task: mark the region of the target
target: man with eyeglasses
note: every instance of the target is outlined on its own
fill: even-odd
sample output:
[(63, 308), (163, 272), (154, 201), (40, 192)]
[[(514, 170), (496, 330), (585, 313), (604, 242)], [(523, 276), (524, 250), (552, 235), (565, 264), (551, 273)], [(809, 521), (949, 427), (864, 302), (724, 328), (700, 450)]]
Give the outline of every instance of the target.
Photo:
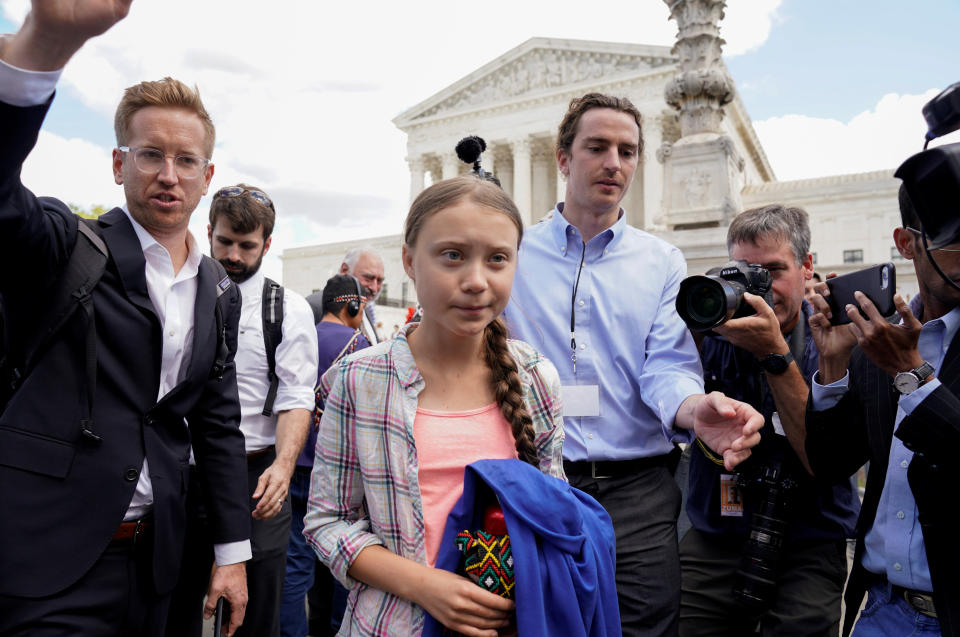
[(57, 199), (36, 197), (19, 182), (20, 167), (36, 140), (63, 66), (86, 40), (103, 32), (128, 13), (130, 1), (36, 0), (20, 31), (0, 42), (0, 266), (6, 274), (0, 283), (11, 351), (30, 346), (60, 310), (57, 283), (79, 270), (72, 256), (88, 244), (105, 248), (107, 262), (90, 289), (79, 287), (70, 296), (62, 328), (52, 327), (42, 350), (32, 350), (22, 368), (25, 373), (0, 416), (0, 635), (163, 635), (170, 594), (177, 580), (185, 531), (185, 506), (191, 445), (197, 461), (212, 523), (216, 568), (211, 577), (207, 612), (212, 614), (217, 598), (225, 596), (232, 606), (229, 634), (242, 622), (247, 598), (244, 562), (250, 558), (250, 521), (234, 357), (241, 296), (218, 263), (204, 256), (186, 226), (213, 175), (214, 126), (196, 92), (172, 78), (128, 87), (114, 118), (118, 147), (113, 153), (113, 178), (124, 189), (125, 204), (86, 224)]
[[(960, 526), (956, 498), (960, 477), (956, 461), (960, 424), (960, 290), (939, 275), (936, 266), (954, 283), (960, 282), (960, 242), (925, 250), (918, 214), (903, 184), (899, 194), (902, 227), (894, 229), (894, 243), (902, 256), (913, 262), (920, 290), (908, 305), (898, 294), (893, 298), (901, 320), (894, 325), (883, 318), (870, 300), (858, 291), (855, 295), (867, 318), (850, 304), (843, 310), (852, 321), (849, 325), (831, 326), (827, 284), (818, 284), (811, 302), (817, 310), (809, 322), (820, 353), (819, 369), (813, 378), (806, 422), (806, 449), (811, 468), (820, 479), (845, 478), (869, 461), (853, 567), (844, 595), (847, 611), (842, 633), (861, 637), (913, 635), (960, 635), (960, 587), (957, 573), (960, 551), (954, 537)], [(957, 185), (949, 192), (938, 193), (944, 217), (956, 214), (943, 202), (956, 201)], [(865, 592), (868, 599), (854, 626), (855, 614), (850, 611), (861, 606)]]
[[(273, 202), (261, 189), (243, 183), (218, 189), (210, 206), (208, 232), (211, 256), (222, 264), (231, 279), (239, 288), (242, 296), (236, 364), (241, 410), (240, 428), (245, 438), (249, 507), (252, 511), (251, 538), (253, 556), (247, 564), (249, 599), (244, 622), (236, 634), (260, 637), (280, 636), (280, 608), (291, 522), (290, 481), (312, 422), (318, 364), (317, 335), (310, 306), (301, 296), (265, 277), (260, 266), (270, 247), (276, 214)], [(187, 499), (188, 531), (180, 578), (173, 597), (167, 627), (169, 637), (200, 637), (202, 630), (202, 601), (213, 561), (212, 540), (206, 514), (201, 481), (191, 479)], [(191, 466), (191, 472), (200, 472), (202, 468)]]

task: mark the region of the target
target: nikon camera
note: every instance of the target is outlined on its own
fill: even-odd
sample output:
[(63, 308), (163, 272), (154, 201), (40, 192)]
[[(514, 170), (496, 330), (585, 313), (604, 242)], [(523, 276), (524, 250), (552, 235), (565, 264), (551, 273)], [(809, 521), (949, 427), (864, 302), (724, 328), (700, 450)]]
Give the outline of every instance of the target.
[(769, 271), (759, 265), (740, 260), (735, 260), (707, 271), (705, 275), (695, 275), (688, 277), (681, 282), (676, 302), (677, 311), (682, 319), (692, 331), (708, 331), (733, 318), (738, 318), (755, 314), (753, 307), (742, 299), (745, 292), (760, 296), (772, 307), (774, 303), (771, 290), (772, 280)]

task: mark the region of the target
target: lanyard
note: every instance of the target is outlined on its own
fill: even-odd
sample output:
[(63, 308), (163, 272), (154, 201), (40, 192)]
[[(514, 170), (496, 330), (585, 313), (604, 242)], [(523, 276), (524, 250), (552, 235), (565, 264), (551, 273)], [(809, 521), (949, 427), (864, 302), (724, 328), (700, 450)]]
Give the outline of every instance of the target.
[(570, 318), (571, 358), (573, 369), (573, 373), (576, 374), (576, 364), (577, 358), (576, 351), (575, 328), (575, 307), (576, 297), (585, 257), (585, 251), (586, 247), (584, 242), (582, 242), (582, 249), (581, 258), (572, 293)]

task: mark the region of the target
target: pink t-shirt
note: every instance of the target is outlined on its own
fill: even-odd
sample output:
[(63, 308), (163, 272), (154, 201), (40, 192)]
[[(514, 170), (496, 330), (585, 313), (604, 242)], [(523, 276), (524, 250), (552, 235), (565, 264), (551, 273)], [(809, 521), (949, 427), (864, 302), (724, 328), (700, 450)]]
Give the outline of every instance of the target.
[(499, 406), (495, 403), (484, 407), (468, 411), (442, 412), (418, 408), (414, 421), (414, 436), (419, 465), (418, 479), (421, 496), (425, 534), (425, 545), (427, 564), (434, 568), (448, 516), (462, 494), (463, 489), (464, 467), (480, 459), (518, 458), (510, 425), (503, 416)]

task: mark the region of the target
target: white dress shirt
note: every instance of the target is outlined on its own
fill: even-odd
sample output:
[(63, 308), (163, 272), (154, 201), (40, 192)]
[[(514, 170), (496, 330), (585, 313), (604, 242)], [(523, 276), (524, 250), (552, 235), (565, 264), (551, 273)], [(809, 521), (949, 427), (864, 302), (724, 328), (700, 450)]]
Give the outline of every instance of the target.
[(312, 310), (304, 298), (288, 288), (284, 289), (282, 333), (283, 337), (276, 351), (276, 373), (279, 380), (273, 415), (269, 417), (263, 416), (262, 412), (269, 386), (266, 352), (263, 338), (262, 301), (264, 274), (261, 270), (239, 285), (242, 301), (237, 350), (235, 360), (241, 408), (241, 429), (244, 434), (247, 454), (276, 444), (277, 412), (299, 408), (313, 411), (315, 404), (314, 388), (316, 383), (318, 364), (318, 345)]
[[(202, 255), (191, 233), (187, 232), (188, 257), (178, 273), (174, 273), (173, 263), (168, 251), (131, 216), (125, 205), (123, 210), (133, 226), (144, 253), (147, 290), (162, 328), (162, 359), (158, 401), (178, 384), (180, 376), (187, 368), (183, 361), (189, 362), (192, 351), (192, 339), (194, 328), (194, 308), (196, 300), (198, 271)], [(124, 518), (128, 521), (141, 518), (149, 511), (153, 501), (152, 487), (146, 457), (143, 464), (135, 492)]]

